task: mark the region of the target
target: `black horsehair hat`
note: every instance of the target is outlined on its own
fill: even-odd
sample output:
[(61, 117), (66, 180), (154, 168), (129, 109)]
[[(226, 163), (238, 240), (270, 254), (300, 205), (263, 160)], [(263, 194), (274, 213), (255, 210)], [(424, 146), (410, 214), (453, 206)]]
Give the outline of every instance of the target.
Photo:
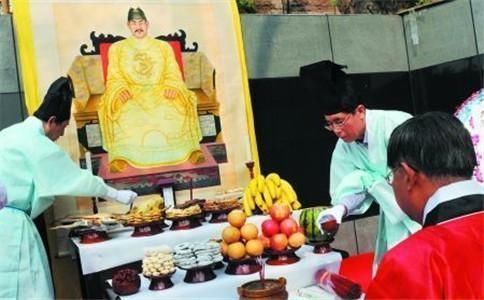
[(128, 22), (134, 20), (142, 20), (147, 21), (147, 19), (144, 12), (141, 8), (137, 7), (138, 8), (130, 8), (128, 12)]
[(34, 114), (38, 118), (46, 122), (50, 117), (55, 116), (56, 118), (56, 122), (59, 123), (70, 119), (72, 99), (74, 95), (73, 85), (70, 77), (60, 77), (51, 84), (40, 106)]
[(315, 102), (316, 106), (322, 114), (327, 115), (335, 114), (341, 112), (352, 112), (361, 103), (358, 98), (354, 95), (351, 83), (344, 70), (347, 66), (338, 64), (328, 60), (323, 61), (300, 67), (300, 76), (304, 87), (311, 100)]

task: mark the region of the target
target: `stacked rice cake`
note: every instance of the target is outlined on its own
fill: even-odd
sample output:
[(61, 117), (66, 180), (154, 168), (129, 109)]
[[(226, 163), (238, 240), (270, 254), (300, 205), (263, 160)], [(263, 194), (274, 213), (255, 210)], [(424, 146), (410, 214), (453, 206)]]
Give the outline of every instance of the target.
[(143, 274), (147, 277), (158, 277), (166, 275), (171, 273), (175, 271), (175, 267), (172, 248), (167, 246), (161, 246), (161, 247), (146, 249), (142, 263)]
[(174, 247), (175, 252), (174, 256), (174, 260), (177, 267), (184, 269), (190, 269), (194, 268), (207, 266), (212, 264), (224, 260), (220, 252), (220, 247), (218, 243), (211, 241), (208, 242), (196, 242), (192, 243), (188, 242), (179, 244)]

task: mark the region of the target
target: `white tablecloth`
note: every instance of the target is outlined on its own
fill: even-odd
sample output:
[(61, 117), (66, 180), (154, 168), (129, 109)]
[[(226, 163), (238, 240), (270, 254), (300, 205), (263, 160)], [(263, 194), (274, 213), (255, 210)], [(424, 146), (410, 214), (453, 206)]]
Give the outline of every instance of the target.
[[(224, 273), (225, 268), (214, 271), (217, 276), (214, 280), (201, 283), (186, 283), (183, 281), (186, 271), (177, 269), (171, 280), (175, 285), (168, 289), (160, 291), (152, 291), (148, 289), (149, 284), (149, 280), (141, 276), (142, 280), (140, 289), (138, 293), (128, 296), (123, 296), (122, 299), (196, 299), (200, 298), (221, 299), (238, 299), (237, 288), (243, 284), (260, 278), (258, 273), (246, 275), (228, 275)], [(295, 253), (302, 259), (298, 262), (293, 264), (281, 266), (274, 266), (266, 265), (265, 274), (266, 278), (274, 278), (285, 277), (287, 281), (286, 289), (293, 292), (289, 293), (295, 297), (297, 289), (308, 286), (313, 285), (313, 276), (317, 270), (324, 266), (330, 271), (338, 273), (342, 256), (337, 252), (333, 252), (325, 254), (316, 254), (312, 253), (313, 247), (308, 246), (304, 246)], [(111, 279), (107, 282), (111, 285)]]
[[(121, 265), (137, 261), (142, 260), (144, 253), (143, 248), (164, 245), (174, 246), (182, 242), (188, 242), (201, 241), (211, 239), (220, 239), (223, 228), (229, 225), (227, 222), (215, 224), (204, 222), (201, 226), (193, 229), (172, 231), (166, 228), (164, 232), (153, 236), (145, 237), (131, 237), (132, 231), (123, 232), (111, 234), (111, 239), (103, 242), (92, 244), (81, 244), (78, 238), (71, 238), (78, 251), (83, 275), (89, 274), (105, 270)], [(259, 215), (248, 218), (247, 222), (254, 223), (260, 230), (260, 224), (270, 216), (261, 216)], [(291, 216), (298, 222), (300, 211), (294, 211)]]

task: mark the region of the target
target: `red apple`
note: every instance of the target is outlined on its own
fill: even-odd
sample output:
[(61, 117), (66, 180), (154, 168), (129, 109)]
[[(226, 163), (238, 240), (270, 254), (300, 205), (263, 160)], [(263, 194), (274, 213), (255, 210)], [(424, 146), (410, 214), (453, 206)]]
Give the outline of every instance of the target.
[(261, 226), (263, 235), (267, 237), (271, 237), (276, 234), (280, 232), (279, 229), (279, 223), (271, 219), (268, 219), (264, 221)]
[(263, 235), (260, 235), (259, 238), (261, 240), (264, 247), (264, 249), (266, 249), (270, 248), (270, 238), (267, 237)]
[(297, 223), (294, 219), (290, 218), (288, 218), (284, 220), (279, 224), (280, 228), (280, 232), (285, 234), (288, 237), (292, 235), (294, 233), (298, 231), (298, 227), (299, 227)]
[(270, 242), (271, 249), (272, 249), (275, 251), (280, 251), (285, 250), (288, 244), (288, 240), (285, 234), (281, 233), (278, 233), (271, 237)]
[(270, 215), (272, 219), (278, 222), (280, 222), (285, 219), (289, 217), (290, 213), (290, 209), (288, 205), (286, 204), (278, 203), (274, 203), (270, 209)]

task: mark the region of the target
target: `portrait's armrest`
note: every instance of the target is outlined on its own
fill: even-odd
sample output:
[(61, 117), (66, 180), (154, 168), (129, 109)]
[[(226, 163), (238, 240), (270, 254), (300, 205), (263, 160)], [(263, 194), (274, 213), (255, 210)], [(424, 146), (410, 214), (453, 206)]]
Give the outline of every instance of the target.
[(201, 88), (204, 92), (210, 99), (214, 99), (215, 95), (215, 69), (205, 54), (201, 53), (200, 61), (201, 71)]
[(202, 102), (215, 102), (215, 69), (207, 57), (203, 52), (184, 52), (183, 54), (184, 68), (185, 82), (188, 88), (198, 93), (202, 93), (204, 98)]
[(88, 55), (86, 56), (77, 56), (71, 66), (67, 74), (72, 78), (75, 92), (75, 99), (74, 104), (77, 111), (83, 111), (88, 106), (93, 106), (88, 103), (91, 99), (98, 98), (92, 96), (104, 94), (105, 86), (102, 70), (101, 59), (99, 55)]
[(68, 71), (68, 75), (72, 80), (74, 88), (74, 92), (75, 96), (74, 101), (75, 111), (81, 111), (85, 108), (90, 97), (90, 94), (88, 86), (82, 64), (82, 56), (76, 56)]
[(198, 52), (184, 52), (182, 53), (184, 68), (184, 73), (185, 83), (188, 89), (200, 89), (201, 84), (200, 79), (200, 56)]

